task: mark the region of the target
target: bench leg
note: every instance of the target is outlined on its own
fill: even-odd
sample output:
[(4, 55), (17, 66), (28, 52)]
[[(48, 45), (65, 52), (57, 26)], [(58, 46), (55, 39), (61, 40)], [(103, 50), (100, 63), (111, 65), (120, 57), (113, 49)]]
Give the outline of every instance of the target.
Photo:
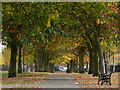
[(108, 84), (108, 82), (105, 83)]
[(102, 80), (101, 85), (103, 85), (104, 81), (103, 82)]
[(109, 85), (111, 85), (111, 81), (109, 81)]
[(100, 81), (101, 80), (98, 80), (98, 85)]

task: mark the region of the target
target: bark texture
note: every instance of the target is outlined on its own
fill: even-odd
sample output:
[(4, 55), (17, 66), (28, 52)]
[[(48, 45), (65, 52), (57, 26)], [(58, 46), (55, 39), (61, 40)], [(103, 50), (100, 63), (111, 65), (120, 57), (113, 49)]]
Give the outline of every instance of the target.
[(78, 48), (79, 52), (78, 50), (79, 54), (79, 73), (84, 73), (85, 72), (84, 67), (84, 61), (85, 49), (87, 49), (83, 46), (79, 46)]
[(19, 45), (18, 50), (19, 48), (18, 57), (18, 73), (22, 73), (22, 66), (21, 59), (21, 55), (22, 45)]
[(15, 40), (11, 42), (11, 53), (10, 64), (9, 69), (8, 78), (12, 77), (16, 77), (16, 64), (17, 50), (17, 44), (16, 40)]

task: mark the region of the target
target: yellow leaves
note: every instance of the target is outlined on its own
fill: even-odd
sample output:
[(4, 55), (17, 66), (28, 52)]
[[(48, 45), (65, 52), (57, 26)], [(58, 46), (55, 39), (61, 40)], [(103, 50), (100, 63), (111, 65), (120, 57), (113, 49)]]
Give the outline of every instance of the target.
[(67, 53), (62, 56), (64, 58), (62, 59), (69, 60), (75, 59), (75, 56), (73, 54)]
[(12, 10), (12, 6), (8, 4), (8, 6), (7, 4), (5, 8), (7, 9), (5, 10), (11, 11)]
[(67, 53), (62, 54), (64, 53), (62, 53), (59, 57), (55, 58), (50, 62), (60, 64), (65, 64), (71, 60), (75, 60), (75, 56), (73, 54)]
[(4, 59), (2, 54), (0, 52), (0, 65), (6, 64), (5, 63), (5, 59)]
[(66, 60), (70, 60), (72, 59), (67, 56), (63, 56), (62, 58)]
[(103, 45), (107, 46), (107, 43), (104, 41), (100, 42), (101, 45)]
[(8, 14), (13, 15), (13, 12), (8, 12)]
[(52, 14), (48, 16), (50, 17), (48, 18), (54, 19), (55, 15), (54, 14)]
[(52, 26), (50, 25), (50, 21), (48, 21), (47, 26), (48, 27)]
[(25, 57), (25, 59), (27, 63), (32, 64), (34, 63), (33, 56), (31, 55), (29, 55)]
[(102, 20), (101, 22), (100, 20), (101, 19), (97, 19), (97, 24), (103, 24)]

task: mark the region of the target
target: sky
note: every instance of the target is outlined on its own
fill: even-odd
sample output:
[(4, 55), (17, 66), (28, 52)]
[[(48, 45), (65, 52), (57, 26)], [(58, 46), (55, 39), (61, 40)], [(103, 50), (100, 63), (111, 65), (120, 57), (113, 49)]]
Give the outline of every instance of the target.
[(2, 33), (1, 34), (2, 30), (1, 28), (0, 31), (0, 54), (2, 51), (2, 49), (6, 46), (2, 45), (2, 41), (1, 37)]
[(1, 41), (0, 43), (0, 52), (1, 54), (2, 50), (5, 46), (1, 44), (3, 43)]

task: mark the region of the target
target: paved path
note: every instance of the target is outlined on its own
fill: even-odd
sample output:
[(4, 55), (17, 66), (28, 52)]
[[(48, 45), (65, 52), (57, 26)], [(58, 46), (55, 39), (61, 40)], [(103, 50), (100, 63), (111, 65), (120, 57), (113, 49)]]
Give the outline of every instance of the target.
[(78, 85), (75, 84), (74, 78), (74, 74), (68, 74), (58, 73), (54, 73), (56, 74), (52, 74), (47, 77), (44, 78), (45, 81), (40, 83), (40, 86), (44, 88), (78, 88)]
[(75, 74), (71, 74), (61, 73), (54, 73), (50, 74), (42, 80), (45, 80), (41, 82), (36, 84), (23, 84), (9, 85), (3, 85), (2, 88), (16, 87), (21, 86), (36, 86), (44, 88), (79, 88), (79, 85), (75, 84), (74, 77)]

